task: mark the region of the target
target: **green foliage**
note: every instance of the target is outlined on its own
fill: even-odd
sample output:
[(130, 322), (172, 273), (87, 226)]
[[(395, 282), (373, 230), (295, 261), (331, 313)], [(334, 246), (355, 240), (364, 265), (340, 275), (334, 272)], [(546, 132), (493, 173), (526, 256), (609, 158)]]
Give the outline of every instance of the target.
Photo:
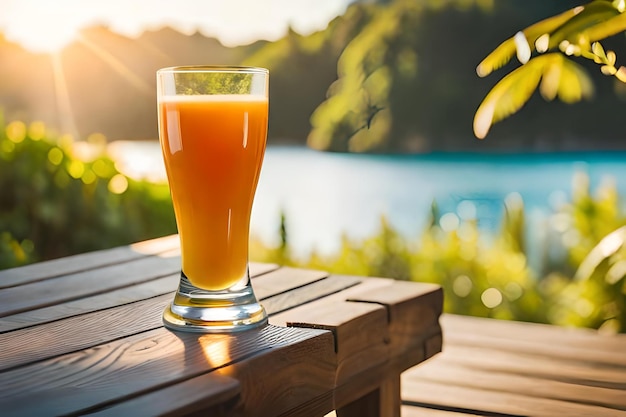
[[(572, 201), (559, 207), (550, 217), (547, 251), (541, 257), (544, 264), (531, 268), (526, 250), (525, 212), (522, 198), (514, 192), (504, 200), (505, 212), (500, 230), (492, 236), (479, 229), (475, 220), (459, 218), (455, 213), (440, 214), (434, 204), (431, 221), (421, 235), (411, 238), (398, 232), (382, 217), (379, 232), (366, 239), (357, 241), (343, 237), (340, 251), (327, 257), (314, 253), (303, 259), (291, 256), (288, 247), (288, 235), (282, 223), (280, 248), (268, 247), (254, 239), (250, 255), (256, 260), (331, 271), (335, 273), (385, 277), (436, 283), (445, 288), (445, 311), (459, 314), (596, 328), (611, 332), (626, 332), (626, 222), (626, 217), (620, 206), (614, 183), (603, 184), (593, 196), (590, 191), (588, 177), (580, 172), (574, 180)], [(562, 249), (554, 255), (555, 245)]]
[[(67, 136), (56, 137), (49, 135), (42, 123), (35, 122), (28, 126), (21, 122), (15, 121), (0, 127), (0, 259), (0, 269), (36, 261), (125, 244), (153, 237), (176, 233), (175, 222), (167, 186), (132, 180), (118, 172), (113, 161), (105, 153), (102, 138), (94, 143), (75, 143)], [(86, 158), (77, 156), (78, 149), (90, 150), (92, 154)]]
[(557, 97), (567, 103), (574, 103), (591, 96), (593, 86), (587, 73), (568, 57), (582, 57), (601, 65), (601, 73), (614, 76), (621, 82), (626, 82), (626, 67), (615, 68), (616, 54), (612, 51), (605, 52), (599, 41), (619, 33), (626, 31), (626, 3), (622, 0), (595, 0), (585, 5), (577, 7), (539, 22), (523, 30), (501, 44), (478, 65), (477, 72), (479, 76), (483, 77), (508, 63), (515, 54), (523, 66), (514, 70), (495, 85), (482, 102), (476, 112), (474, 120), (474, 132), (477, 138), (483, 139), (493, 124), (519, 111), (528, 101), (538, 85), (543, 98), (550, 101)]
[(303, 36), (291, 31), (283, 38), (275, 42), (269, 43), (244, 60), (242, 64), (264, 67), (270, 69), (270, 104), (268, 142), (296, 141), (302, 144), (310, 130), (310, 117), (314, 110), (325, 100), (327, 87), (337, 78), (337, 61), (346, 45), (362, 28), (369, 18), (360, 7), (353, 7), (348, 9), (345, 15), (330, 22), (326, 30)]
[[(221, 73), (199, 72), (179, 72), (174, 75), (176, 92), (180, 94), (192, 95), (215, 94), (247, 94), (251, 93), (251, 87), (254, 75), (248, 73), (226, 72)], [(180, 71), (186, 68), (181, 66)], [(190, 66), (189, 69), (194, 69)]]
[(474, 122), (474, 131), (476, 136), (481, 139), (486, 136), (491, 125), (515, 113), (523, 107), (535, 91), (539, 85), (541, 95), (547, 100), (552, 100), (558, 96), (563, 101), (567, 103), (573, 103), (592, 96), (593, 90), (592, 82), (584, 70), (574, 62), (556, 53), (550, 53), (535, 58), (513, 71), (502, 79), (489, 93), (476, 111)]

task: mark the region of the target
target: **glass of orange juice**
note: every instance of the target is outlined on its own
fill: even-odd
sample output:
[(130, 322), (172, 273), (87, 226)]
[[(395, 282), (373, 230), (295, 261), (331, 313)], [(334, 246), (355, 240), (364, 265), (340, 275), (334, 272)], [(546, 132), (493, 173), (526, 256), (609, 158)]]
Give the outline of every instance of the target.
[(248, 248), (251, 211), (266, 146), (268, 118), (268, 94), (269, 74), (266, 69), (250, 67), (199, 66), (163, 68), (157, 71), (157, 90), (159, 134), (180, 240), (182, 265), (180, 283), (173, 301), (163, 313), (163, 323), (170, 329), (200, 332), (230, 332), (262, 326), (267, 323), (267, 315), (255, 296), (250, 280), (248, 268)]

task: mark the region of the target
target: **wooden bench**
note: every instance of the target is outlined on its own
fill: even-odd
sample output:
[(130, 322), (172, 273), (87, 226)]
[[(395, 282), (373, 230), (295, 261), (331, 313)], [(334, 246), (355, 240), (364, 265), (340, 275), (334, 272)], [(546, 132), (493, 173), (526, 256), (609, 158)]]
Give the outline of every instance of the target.
[(400, 373), (441, 351), (440, 319), (443, 293), (438, 286), (382, 279), (347, 276), (261, 264), (251, 264), (254, 290), (270, 315), (270, 326), (233, 335), (176, 333), (162, 327), (161, 314), (178, 284), (180, 263), (177, 236), (0, 271), (0, 416), (74, 415), (115, 416), (193, 415), (220, 416), (322, 416), (336, 409), (339, 416), (400, 416)]
[(602, 335), (593, 330), (564, 328), (555, 326), (448, 315), (443, 315), (441, 321), (444, 335), (443, 352), (428, 361), (405, 372), (402, 377), (403, 417), (448, 417), (477, 416), (517, 417), (522, 416), (551, 417), (555, 416), (582, 417), (626, 416), (626, 335)]

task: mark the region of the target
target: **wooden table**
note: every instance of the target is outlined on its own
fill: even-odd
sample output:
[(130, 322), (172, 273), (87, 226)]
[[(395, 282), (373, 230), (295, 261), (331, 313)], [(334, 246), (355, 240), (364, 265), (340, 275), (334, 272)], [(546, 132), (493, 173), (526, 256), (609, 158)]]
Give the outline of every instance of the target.
[(161, 314), (177, 286), (180, 261), (177, 236), (0, 271), (0, 416), (70, 415), (117, 416), (190, 415), (221, 416), (321, 416), (336, 409), (339, 416), (399, 416), (401, 407), (401, 373), (439, 352), (442, 345), (439, 317), (442, 309), (442, 291), (438, 286), (382, 279), (347, 276), (261, 264), (251, 264), (254, 290), (270, 315), (270, 326), (233, 335), (174, 333), (162, 327)]

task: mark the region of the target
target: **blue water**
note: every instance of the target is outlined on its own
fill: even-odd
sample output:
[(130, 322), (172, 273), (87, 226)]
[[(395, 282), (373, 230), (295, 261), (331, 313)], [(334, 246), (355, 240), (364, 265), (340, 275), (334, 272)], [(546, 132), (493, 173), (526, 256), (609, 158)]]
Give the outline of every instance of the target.
[(331, 253), (338, 248), (343, 233), (356, 240), (371, 236), (379, 229), (381, 216), (385, 215), (393, 227), (409, 238), (418, 236), (428, 220), (432, 202), (436, 201), (441, 213), (455, 213), (459, 218), (475, 217), (484, 231), (496, 231), (502, 218), (504, 199), (512, 193), (518, 193), (524, 201), (530, 233), (544, 227), (554, 207), (570, 199), (573, 179), (576, 173), (587, 173), (593, 191), (603, 181), (615, 181), (621, 195), (626, 195), (626, 152), (525, 154), (509, 155), (481, 155), (464, 153), (399, 156), (322, 153), (300, 147), (274, 147), (267, 151), (253, 210), (252, 233), (270, 245), (277, 243), (280, 210), (286, 214), (289, 242), (297, 254), (304, 255), (314, 249), (322, 253)]

